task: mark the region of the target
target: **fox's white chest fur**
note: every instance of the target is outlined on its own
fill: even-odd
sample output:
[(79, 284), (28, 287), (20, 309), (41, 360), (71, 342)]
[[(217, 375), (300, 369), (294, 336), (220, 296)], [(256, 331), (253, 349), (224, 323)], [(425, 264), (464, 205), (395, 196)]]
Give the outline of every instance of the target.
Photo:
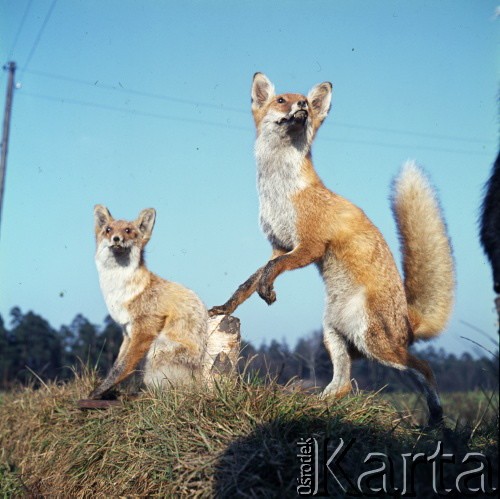
[(100, 287), (110, 315), (116, 322), (126, 329), (131, 320), (127, 305), (129, 302), (143, 291), (133, 279), (134, 275), (138, 268), (140, 256), (140, 252), (138, 248), (132, 248), (128, 265), (121, 265), (110, 251), (104, 245), (100, 245), (97, 250), (95, 259), (99, 277)]
[(304, 158), (304, 154), (294, 147), (281, 144), (280, 140), (275, 140), (262, 133), (257, 139), (255, 149), (257, 164), (257, 183), (260, 205), (260, 224), (263, 231), (273, 246), (277, 246), (290, 252), (298, 243), (298, 236), (296, 226), (296, 211), (292, 200), (293, 196), (306, 187), (306, 183), (301, 176), (301, 169)]

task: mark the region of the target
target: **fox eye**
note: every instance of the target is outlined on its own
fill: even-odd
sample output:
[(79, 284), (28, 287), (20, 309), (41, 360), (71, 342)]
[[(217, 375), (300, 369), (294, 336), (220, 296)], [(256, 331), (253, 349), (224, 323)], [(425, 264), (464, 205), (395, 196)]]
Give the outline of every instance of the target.
[(285, 103), (285, 99), (281, 97), (280, 96), (277, 100), (278, 103), (281, 104)]
[(125, 233), (130, 234), (131, 233), (131, 229), (130, 228), (126, 228), (125, 231)]
[(110, 229), (112, 228), (108, 226), (107, 228), (106, 226), (106, 233), (110, 233), (112, 229)]

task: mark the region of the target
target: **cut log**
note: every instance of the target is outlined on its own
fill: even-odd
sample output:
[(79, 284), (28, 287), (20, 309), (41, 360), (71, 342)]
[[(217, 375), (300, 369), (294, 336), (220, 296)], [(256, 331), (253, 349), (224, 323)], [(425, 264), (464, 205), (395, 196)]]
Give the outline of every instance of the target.
[(207, 354), (204, 370), (205, 374), (211, 377), (222, 374), (228, 374), (235, 371), (240, 352), (240, 342), (241, 338), (240, 331), (240, 322), (238, 318), (227, 315), (218, 315), (208, 319), (208, 329)]

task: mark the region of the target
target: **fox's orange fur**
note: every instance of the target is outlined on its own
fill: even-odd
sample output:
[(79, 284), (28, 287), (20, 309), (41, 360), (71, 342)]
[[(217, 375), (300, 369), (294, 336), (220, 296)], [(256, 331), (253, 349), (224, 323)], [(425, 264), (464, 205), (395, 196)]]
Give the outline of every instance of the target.
[(432, 420), (441, 420), (442, 412), (433, 374), (429, 366), (409, 353), (407, 348), (415, 339), (428, 338), (439, 333), (446, 324), (453, 303), (454, 272), (450, 245), (437, 200), (429, 183), (421, 171), (412, 163), (407, 164), (393, 187), (393, 211), (398, 224), (402, 246), (405, 280), (403, 284), (392, 255), (382, 235), (360, 208), (326, 188), (313, 168), (311, 146), (316, 133), (330, 109), (332, 85), (327, 82), (314, 86), (307, 96), (296, 94), (275, 95), (274, 87), (264, 74), (256, 73), (252, 87), (252, 109), (257, 131), (256, 152), (261, 225), (273, 248), (272, 259), (248, 279), (223, 306), (211, 308), (210, 314), (231, 313), (256, 290), (269, 305), (276, 300), (273, 283), (281, 273), (315, 263), (321, 272), (327, 291), (327, 300), (324, 321), (324, 340), (334, 366), (334, 378), (324, 391), (324, 395), (342, 396), (351, 389), (350, 369), (351, 359), (361, 355), (409, 372), (426, 393)]

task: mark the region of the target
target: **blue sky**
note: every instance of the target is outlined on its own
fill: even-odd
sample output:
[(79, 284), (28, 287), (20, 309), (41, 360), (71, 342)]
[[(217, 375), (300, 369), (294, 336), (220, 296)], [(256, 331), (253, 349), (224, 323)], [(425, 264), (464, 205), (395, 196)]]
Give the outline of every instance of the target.
[[(387, 238), (399, 265), (399, 251), (388, 199), (390, 182), (405, 159), (413, 158), (427, 170), (438, 190), (452, 239), (457, 267), (457, 299), (450, 325), (435, 345), (457, 353), (474, 347), (462, 335), (491, 348), (491, 342), (472, 328), (479, 328), (494, 338), (496, 326), (490, 270), (477, 241), (477, 222), (483, 187), (498, 149), (498, 22), (494, 18), (496, 3), (488, 1), (240, 1), (184, 1), (0, 0), (0, 60), (18, 63), (0, 241), (0, 313), (6, 320), (13, 305), (39, 313), (56, 326), (69, 323), (78, 312), (100, 325), (106, 314), (94, 264), (93, 204), (104, 203), (115, 217), (133, 219), (144, 207), (156, 207), (158, 220), (146, 255), (150, 269), (165, 278), (183, 283), (197, 292), (208, 306), (220, 304), (270, 255), (270, 247), (259, 228), (253, 145), (255, 135), (250, 110), (250, 87), (253, 73), (262, 70), (275, 84), (278, 92), (306, 92), (322, 80), (334, 83), (332, 109), (313, 146), (314, 165), (326, 185), (362, 207)], [(325, 290), (314, 267), (281, 275), (276, 282), (278, 301), (269, 307), (255, 295), (238, 309), (244, 338), (254, 343), (285, 338), (291, 346), (301, 336), (321, 327)], [(2, 107), (7, 79), (5, 71), (0, 80)]]

